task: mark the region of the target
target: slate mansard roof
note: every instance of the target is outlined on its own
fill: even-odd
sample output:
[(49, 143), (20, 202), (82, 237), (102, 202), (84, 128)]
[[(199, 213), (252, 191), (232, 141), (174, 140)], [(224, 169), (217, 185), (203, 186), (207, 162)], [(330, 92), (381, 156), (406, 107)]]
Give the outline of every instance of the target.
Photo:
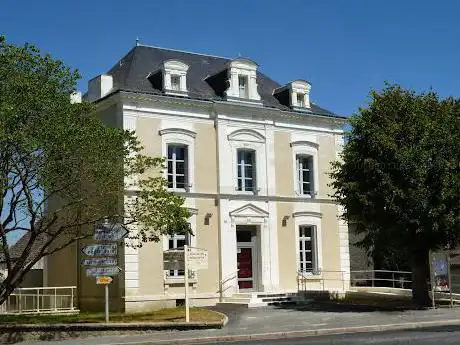
[[(223, 95), (216, 91), (216, 87), (210, 87), (215, 83), (226, 83), (227, 70), (232, 60), (227, 58), (213, 56), (155, 47), (139, 45), (132, 49), (113, 67), (106, 74), (113, 76), (113, 91), (119, 90), (145, 93), (164, 94), (148, 77), (158, 72), (165, 61), (172, 60), (179, 60), (189, 65), (186, 81), (189, 98), (213, 101), (225, 101)], [(281, 103), (273, 94), (274, 90), (283, 86), (257, 70), (257, 78), (258, 90), (263, 106), (288, 111), (296, 111)], [(310, 111), (314, 114), (332, 117), (344, 118), (312, 103)], [(307, 114), (310, 112), (300, 111), (299, 113)]]

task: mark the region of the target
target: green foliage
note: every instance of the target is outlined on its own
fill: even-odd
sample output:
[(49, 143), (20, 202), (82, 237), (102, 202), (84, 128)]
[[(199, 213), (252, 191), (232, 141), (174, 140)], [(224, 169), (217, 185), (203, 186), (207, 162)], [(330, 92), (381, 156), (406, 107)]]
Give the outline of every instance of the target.
[[(0, 251), (1, 262), (8, 268), (10, 278), (3, 282), (2, 289), (8, 284), (14, 285), (13, 279), (20, 280), (25, 272), (42, 257), (50, 254), (88, 235), (94, 224), (106, 217), (129, 224), (136, 223), (140, 231), (131, 236), (144, 241), (159, 240), (160, 234), (183, 232), (187, 227), (188, 210), (183, 206), (184, 199), (165, 190), (165, 180), (160, 177), (142, 178), (145, 174), (159, 174), (163, 162), (162, 158), (148, 157), (142, 154), (143, 149), (134, 133), (106, 126), (97, 116), (94, 106), (88, 103), (70, 104), (70, 97), (80, 76), (62, 62), (47, 55), (42, 55), (36, 47), (27, 44), (21, 47), (8, 44), (3, 36), (0, 40), (0, 196), (0, 237), (2, 244)], [(21, 256), (11, 257), (7, 243), (8, 234), (18, 230), (28, 231), (30, 240)], [(132, 208), (126, 210), (124, 206), (124, 192), (128, 186), (136, 197)], [(125, 181), (136, 181), (130, 187)], [(4, 294), (0, 288), (0, 303)]]
[(449, 98), (441, 101), (434, 92), (419, 95), (402, 89), (398, 86), (389, 86), (380, 93), (371, 91), (371, 102), (368, 108), (360, 109), (359, 114), (351, 119), (352, 128), (342, 154), (343, 161), (334, 163), (333, 184), (336, 199), (346, 208), (346, 219), (370, 235), (384, 233), (379, 240), (395, 244), (398, 248), (425, 247), (434, 249), (457, 244), (460, 231), (460, 133), (460, 101)]
[(413, 261), (419, 261), (428, 255), (428, 250), (457, 245), (460, 233), (460, 101), (452, 98), (441, 99), (433, 92), (418, 94), (395, 85), (388, 85), (382, 92), (372, 91), (370, 95), (371, 100), (368, 107), (359, 109), (359, 113), (351, 118), (351, 128), (342, 155), (342, 160), (333, 164), (332, 177), (336, 200), (346, 208), (345, 218), (356, 227), (357, 231), (365, 235), (361, 244), (371, 251), (387, 248), (391, 251), (399, 253)]

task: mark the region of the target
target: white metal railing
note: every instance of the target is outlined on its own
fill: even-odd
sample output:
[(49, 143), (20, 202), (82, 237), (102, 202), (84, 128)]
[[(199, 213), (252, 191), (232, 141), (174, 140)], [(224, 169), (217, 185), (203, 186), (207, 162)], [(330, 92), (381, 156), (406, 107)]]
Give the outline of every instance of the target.
[(226, 275), (220, 282), (220, 293), (221, 295), (227, 290), (231, 288), (237, 288), (238, 284), (238, 275), (239, 269), (237, 269), (237, 270)]
[(4, 303), (0, 305), (0, 314), (30, 314), (53, 313), (65, 313), (78, 311), (75, 301), (76, 295), (76, 286), (65, 286), (63, 287), (47, 287), (25, 288), (17, 288), (7, 299)]
[(390, 287), (395, 288), (410, 289), (412, 284), (412, 272), (408, 271), (375, 270), (362, 270), (358, 271), (351, 271), (350, 274), (351, 286), (376, 287)]
[(345, 291), (349, 289), (349, 284), (350, 276), (349, 272), (345, 271), (323, 270), (320, 269), (316, 270), (297, 270), (297, 283), (298, 291), (307, 291), (312, 289), (321, 291), (334, 290), (338, 290)]

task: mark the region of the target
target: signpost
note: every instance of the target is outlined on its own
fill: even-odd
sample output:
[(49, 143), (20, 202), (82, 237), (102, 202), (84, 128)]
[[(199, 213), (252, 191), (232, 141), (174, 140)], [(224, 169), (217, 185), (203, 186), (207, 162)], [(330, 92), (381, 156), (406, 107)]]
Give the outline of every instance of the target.
[(109, 321), (109, 284), (113, 281), (113, 277), (118, 275), (121, 270), (117, 265), (117, 242), (123, 239), (129, 232), (125, 227), (120, 224), (110, 224), (107, 219), (104, 224), (99, 224), (95, 229), (93, 237), (94, 240), (103, 243), (89, 244), (82, 248), (82, 253), (91, 258), (86, 258), (82, 259), (81, 264), (85, 266), (92, 266), (86, 269), (86, 276), (96, 277), (96, 284), (104, 286), (105, 294), (105, 320), (107, 324)]
[(168, 250), (163, 252), (163, 270), (184, 270), (184, 281), (185, 289), (184, 293), (185, 305), (185, 317), (187, 324), (190, 320), (189, 309), (189, 270), (199, 270), (208, 268), (208, 253), (206, 249), (196, 248), (191, 248), (187, 245), (184, 245), (183, 250)]
[(116, 266), (117, 264), (117, 258), (115, 257), (109, 257), (105, 258), (97, 258), (83, 259), (81, 262), (82, 265), (87, 266)]
[(109, 276), (99, 276), (97, 277), (96, 278), (96, 284), (101, 285), (106, 285), (110, 284), (113, 280), (113, 278)]

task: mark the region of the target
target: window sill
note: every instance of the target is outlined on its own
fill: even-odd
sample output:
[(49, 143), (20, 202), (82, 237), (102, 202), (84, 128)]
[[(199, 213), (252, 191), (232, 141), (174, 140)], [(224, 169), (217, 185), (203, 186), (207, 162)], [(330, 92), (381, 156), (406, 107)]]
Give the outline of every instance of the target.
[[(169, 277), (171, 278), (165, 278), (164, 280), (164, 284), (167, 285), (181, 284), (185, 284), (185, 278), (183, 277), (173, 277), (175, 278)], [(189, 278), (189, 283), (191, 284), (195, 284), (197, 283), (197, 279), (195, 278)]]

